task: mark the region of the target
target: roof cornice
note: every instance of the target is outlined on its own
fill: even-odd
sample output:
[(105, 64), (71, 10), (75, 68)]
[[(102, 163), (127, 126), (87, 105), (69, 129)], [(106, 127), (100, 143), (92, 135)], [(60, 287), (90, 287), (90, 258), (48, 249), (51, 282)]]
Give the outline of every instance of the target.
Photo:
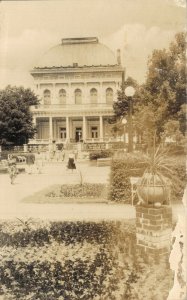
[(116, 65), (98, 66), (92, 66), (74, 67), (57, 67), (35, 68), (30, 71), (31, 76), (32, 75), (37, 74), (46, 74), (65, 73), (77, 73), (81, 72), (82, 73), (104, 71), (104, 72), (119, 71), (124, 71), (124, 69), (121, 65), (117, 65), (116, 63)]

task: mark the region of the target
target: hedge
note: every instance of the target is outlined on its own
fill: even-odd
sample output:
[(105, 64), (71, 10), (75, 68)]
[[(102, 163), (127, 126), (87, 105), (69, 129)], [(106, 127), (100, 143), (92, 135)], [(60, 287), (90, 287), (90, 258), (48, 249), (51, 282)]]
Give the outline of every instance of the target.
[[(108, 196), (109, 200), (117, 202), (131, 203), (131, 190), (130, 177), (142, 177), (143, 173), (146, 168), (146, 163), (142, 163), (143, 154), (123, 154), (123, 158), (119, 159), (113, 159), (111, 165), (110, 184), (110, 188)], [(171, 179), (171, 201), (173, 202), (177, 201), (181, 201), (186, 183), (186, 169), (185, 164), (183, 159), (179, 160), (177, 156), (175, 158), (171, 157), (172, 161), (172, 165), (171, 170), (172, 168), (173, 175)]]
[(113, 153), (113, 151), (111, 150), (103, 150), (99, 151), (94, 151), (90, 152), (89, 159), (92, 160), (97, 160), (99, 158), (105, 158), (112, 157)]
[(146, 167), (146, 163), (142, 163), (142, 159), (140, 155), (134, 155), (126, 154), (123, 159), (115, 159), (113, 160), (111, 165), (110, 182), (110, 188), (108, 198), (113, 201), (118, 202), (130, 203), (131, 201), (131, 190), (130, 177), (141, 177)]

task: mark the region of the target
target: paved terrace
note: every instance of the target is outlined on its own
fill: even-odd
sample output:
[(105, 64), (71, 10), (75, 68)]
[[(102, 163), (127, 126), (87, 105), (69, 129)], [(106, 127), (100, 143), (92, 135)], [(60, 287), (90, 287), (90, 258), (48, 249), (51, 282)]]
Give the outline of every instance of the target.
[[(52, 204), (45, 204), (25, 203), (21, 201), (25, 198), (45, 188), (55, 184), (76, 183), (80, 182), (79, 169), (82, 173), (84, 182), (107, 183), (109, 178), (110, 167), (99, 167), (89, 164), (89, 162), (77, 162), (77, 170), (72, 173), (66, 170), (66, 162), (61, 163), (50, 163), (45, 166), (42, 174), (38, 174), (34, 173), (30, 175), (26, 173), (19, 174), (15, 181), (14, 185), (10, 185), (10, 179), (8, 174), (0, 174), (0, 219), (25, 218), (33, 217), (32, 218), (67, 220), (85, 220), (130, 219), (135, 218), (135, 209), (133, 206), (124, 204), (100, 203), (74, 203)], [(173, 208), (175, 218), (176, 216), (182, 212), (181, 206)]]

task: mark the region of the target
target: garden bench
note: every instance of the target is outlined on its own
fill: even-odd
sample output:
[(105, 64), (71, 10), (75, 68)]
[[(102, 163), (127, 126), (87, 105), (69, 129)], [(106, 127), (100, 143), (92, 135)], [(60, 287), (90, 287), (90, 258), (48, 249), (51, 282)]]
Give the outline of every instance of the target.
[(131, 198), (132, 202), (131, 203), (133, 207), (134, 202), (133, 204), (136, 193), (137, 188), (137, 184), (141, 177), (130, 177), (131, 189)]
[(97, 159), (97, 166), (110, 166), (111, 164), (111, 158), (101, 158)]

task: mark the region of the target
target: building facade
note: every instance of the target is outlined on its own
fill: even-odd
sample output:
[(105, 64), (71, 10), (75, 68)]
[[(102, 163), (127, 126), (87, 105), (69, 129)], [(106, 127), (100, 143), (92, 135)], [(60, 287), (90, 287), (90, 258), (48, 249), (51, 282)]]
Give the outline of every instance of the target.
[(34, 69), (31, 71), (34, 81), (36, 92), (40, 99), (40, 104), (32, 108), (33, 118), (37, 131), (35, 138), (29, 143), (48, 143), (54, 139), (57, 143), (70, 142), (77, 142), (81, 141), (88, 142), (104, 142), (111, 139), (108, 120), (113, 114), (113, 103), (117, 98), (117, 90), (119, 90), (121, 83), (123, 69), (120, 62), (120, 52), (118, 50), (116, 55), (108, 48), (102, 44), (95, 38), (78, 38), (62, 39), (61, 44), (49, 50), (42, 58)]

